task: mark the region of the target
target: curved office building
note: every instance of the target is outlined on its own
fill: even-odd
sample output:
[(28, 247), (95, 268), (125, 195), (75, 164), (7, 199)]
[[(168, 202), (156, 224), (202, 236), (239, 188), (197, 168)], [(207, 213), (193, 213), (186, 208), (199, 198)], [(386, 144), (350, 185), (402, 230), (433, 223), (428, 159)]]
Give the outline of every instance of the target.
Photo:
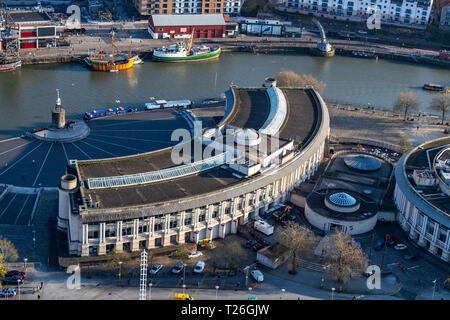
[(450, 236), (449, 232), (450, 228), (450, 138), (442, 138), (425, 143), (411, 150), (402, 156), (397, 165), (395, 172), (396, 181), (395, 196), (396, 205), (399, 211), (398, 220), (400, 225), (418, 245), (424, 248), (436, 256), (447, 262), (449, 261)]
[(58, 225), (59, 230), (67, 233), (69, 254), (81, 256), (102, 255), (114, 249), (118, 251), (131, 251), (210, 238), (223, 238), (228, 234), (237, 232), (237, 227), (277, 203), (284, 200), (292, 189), (307, 179), (316, 171), (323, 156), (330, 129), (330, 122), (327, 107), (318, 93), (313, 88), (278, 88), (274, 82), (261, 87), (253, 88), (241, 88), (233, 86), (225, 93), (227, 97), (225, 115), (216, 127), (205, 130), (198, 130), (198, 123), (193, 113), (183, 110), (185, 118), (193, 132), (193, 138), (181, 145), (153, 152), (118, 158), (82, 161), (70, 160), (66, 175), (61, 180)]

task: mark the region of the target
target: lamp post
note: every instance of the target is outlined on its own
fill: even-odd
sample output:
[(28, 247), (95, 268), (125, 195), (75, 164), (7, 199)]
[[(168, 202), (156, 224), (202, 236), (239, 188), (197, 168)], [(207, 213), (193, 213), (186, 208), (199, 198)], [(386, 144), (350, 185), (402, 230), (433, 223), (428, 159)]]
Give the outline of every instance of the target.
[(25, 258), (24, 259), (24, 263), (25, 275), (27, 271), (27, 260), (29, 259)]
[(20, 301), (20, 281), (22, 280), (18, 279), (17, 278), (17, 282), (18, 294), (18, 298)]
[(250, 287), (248, 288), (249, 292), (249, 298), (251, 298), (252, 287)]
[(183, 296), (185, 294), (186, 284), (181, 285), (183, 286)]
[(152, 289), (153, 283), (151, 282), (149, 283), (150, 291), (150, 300), (152, 300)]
[(434, 283), (432, 295), (432, 300), (434, 300), (435, 291), (436, 287), (436, 284), (437, 280), (436, 279), (432, 281)]
[(282, 300), (284, 296), (285, 290), (283, 287), (281, 290), (281, 293), (280, 300)]
[(218, 292), (219, 286), (217, 285), (215, 286), (216, 292), (216, 300), (218, 300)]
[(334, 294), (335, 288), (333, 288), (335, 287), (331, 288), (332, 292), (331, 299), (333, 302), (334, 298)]
[(120, 261), (118, 262), (119, 266), (119, 272), (118, 274), (119, 278), (119, 282), (121, 279), (121, 269), (122, 261)]

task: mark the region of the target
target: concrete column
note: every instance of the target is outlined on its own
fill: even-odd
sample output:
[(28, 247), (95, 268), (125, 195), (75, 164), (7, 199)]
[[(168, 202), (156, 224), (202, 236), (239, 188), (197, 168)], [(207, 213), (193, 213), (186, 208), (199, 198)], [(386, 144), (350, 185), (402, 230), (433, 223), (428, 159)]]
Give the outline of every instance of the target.
[(149, 227), (149, 238), (153, 238), (154, 236), (154, 230), (155, 222), (155, 218), (153, 215), (151, 218), (150, 216)]
[(99, 240), (98, 255), (105, 255), (106, 253), (106, 248), (105, 233), (106, 223), (99, 223)]
[(223, 224), (219, 225), (219, 237), (221, 238), (225, 238), (226, 224)]
[(236, 234), (237, 232), (237, 228), (238, 222), (237, 220), (233, 220), (232, 222), (231, 220), (231, 232), (232, 234)]
[(437, 248), (434, 243), (435, 242), (431, 242), (430, 245), (429, 250), (432, 254), (436, 254), (437, 252)]
[(117, 221), (116, 224), (116, 241), (115, 248), (116, 252), (122, 252), (123, 250), (123, 245), (122, 226), (122, 221)]
[(435, 222), (434, 229), (433, 237), (432, 238), (432, 242), (435, 243), (436, 243), (438, 237), (439, 229), (439, 223)]
[(200, 232), (194, 232), (193, 234), (193, 238), (194, 242), (198, 244), (200, 240), (199, 233)]
[(445, 251), (443, 251), (441, 257), (441, 259), (445, 261), (445, 262), (449, 262), (450, 261), (449, 257), (449, 253)]
[(450, 249), (450, 228), (447, 232), (446, 239), (446, 250), (449, 251)]
[(422, 233), (421, 235), (420, 233), (419, 238), (418, 245), (422, 247), (424, 247), (426, 244), (425, 239)]
[(81, 256), (89, 256), (89, 250), (88, 231), (88, 224), (82, 224), (82, 245)]
[(206, 239), (212, 238), (212, 228), (206, 228)]
[(139, 240), (138, 236), (139, 226), (139, 219), (134, 219), (133, 222), (133, 230), (132, 241), (130, 245), (131, 251), (138, 251), (139, 249)]
[(417, 238), (417, 233), (416, 233), (414, 228), (410, 228), (409, 236), (412, 240), (416, 240)]

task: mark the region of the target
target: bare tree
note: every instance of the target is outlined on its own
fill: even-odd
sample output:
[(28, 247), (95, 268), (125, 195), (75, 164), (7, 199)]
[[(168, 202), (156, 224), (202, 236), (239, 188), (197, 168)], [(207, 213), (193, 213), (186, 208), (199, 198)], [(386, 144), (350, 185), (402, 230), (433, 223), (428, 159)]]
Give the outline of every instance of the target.
[(417, 95), (413, 92), (409, 91), (404, 91), (406, 92), (400, 92), (397, 98), (393, 107), (394, 112), (395, 111), (404, 113), (404, 120), (406, 120), (407, 115), (409, 111), (415, 111), (419, 109), (419, 104)]
[(326, 85), (325, 83), (315, 78), (311, 75), (306, 75), (304, 74), (300, 75), (295, 72), (291, 70), (286, 70), (278, 73), (277, 78), (277, 84), (281, 87), (303, 87), (310, 86), (314, 88), (318, 92), (321, 94), (324, 92)]
[(0, 254), (4, 255), (3, 256), (3, 259), (7, 262), (13, 262), (17, 260), (19, 256), (18, 255), (17, 251), (13, 243), (10, 241), (6, 239), (0, 239)]
[(219, 245), (214, 251), (211, 257), (210, 261), (213, 267), (213, 273), (215, 273), (216, 269), (221, 266), (226, 266), (230, 272), (235, 271), (240, 265), (245, 264), (248, 258), (248, 254), (240, 245), (237, 241), (233, 241), (223, 245)]
[(338, 232), (329, 237), (329, 244), (331, 248), (330, 253), (326, 267), (327, 271), (331, 274), (334, 279), (339, 282), (345, 282), (352, 278), (360, 275), (367, 269), (368, 263), (368, 258), (359, 245), (354, 241), (350, 235), (338, 231)]
[(442, 125), (444, 124), (445, 118), (446, 113), (449, 111), (450, 107), (450, 94), (444, 93), (442, 93), (432, 99), (431, 104), (430, 102), (429, 108), (433, 111), (440, 112), (442, 116)]
[(289, 221), (284, 227), (278, 230), (275, 236), (280, 243), (284, 246), (288, 248), (290, 256), (292, 257), (292, 268), (290, 272), (292, 275), (297, 273), (296, 269), (297, 259), (300, 257), (304, 257), (308, 256), (312, 253), (314, 246), (318, 241), (318, 238), (311, 230), (292, 221)]

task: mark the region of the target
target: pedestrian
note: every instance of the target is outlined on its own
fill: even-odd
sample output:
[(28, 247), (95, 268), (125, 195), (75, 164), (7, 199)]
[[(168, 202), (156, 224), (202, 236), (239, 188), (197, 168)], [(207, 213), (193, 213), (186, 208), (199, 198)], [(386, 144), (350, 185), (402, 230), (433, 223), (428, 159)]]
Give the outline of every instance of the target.
[(35, 164), (35, 160), (33, 158), (32, 163), (33, 167)]
[(37, 299), (40, 300), (40, 295), (39, 293)]
[(128, 279), (128, 285), (130, 285), (130, 279)]
[(419, 278), (417, 281), (418, 281), (418, 286), (420, 286), (421, 282)]

